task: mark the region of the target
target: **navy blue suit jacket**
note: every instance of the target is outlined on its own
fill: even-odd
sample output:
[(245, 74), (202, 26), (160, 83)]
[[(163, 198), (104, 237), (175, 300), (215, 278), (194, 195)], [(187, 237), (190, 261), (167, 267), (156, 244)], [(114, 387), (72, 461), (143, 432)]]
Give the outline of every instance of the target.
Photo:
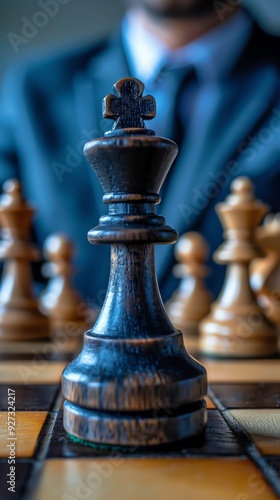
[[(51, 232), (58, 231), (68, 234), (76, 244), (76, 282), (85, 297), (101, 305), (107, 284), (109, 265), (109, 249), (104, 245), (93, 247), (87, 242), (87, 231), (98, 224), (98, 218), (108, 211), (103, 203), (101, 187), (82, 154), (82, 145), (92, 138), (100, 136), (111, 126), (101, 116), (101, 103), (104, 96), (111, 92), (113, 83), (130, 73), (119, 34), (99, 44), (85, 47), (27, 64), (17, 65), (10, 73), (5, 82), (1, 111), (0, 132), (0, 181), (13, 176), (19, 177), (23, 184), (25, 195), (36, 207), (35, 233), (40, 245)], [(257, 197), (268, 203), (274, 212), (280, 211), (280, 133), (279, 40), (266, 34), (255, 26), (250, 42), (229, 76), (217, 90), (207, 112), (201, 114), (201, 107), (208, 90), (207, 85), (190, 123), (189, 142), (183, 145), (173, 168), (167, 178), (164, 197), (157, 211), (165, 217), (167, 223), (181, 233), (192, 230), (200, 231), (206, 238), (212, 253), (222, 241), (222, 229), (214, 209), (217, 202), (224, 200), (229, 191), (230, 182), (237, 176), (246, 175), (253, 179)], [(165, 300), (177, 284), (171, 273), (173, 262), (173, 246), (158, 246), (157, 261), (159, 284)], [(215, 295), (221, 290), (224, 269), (211, 261), (211, 272), (208, 283)]]

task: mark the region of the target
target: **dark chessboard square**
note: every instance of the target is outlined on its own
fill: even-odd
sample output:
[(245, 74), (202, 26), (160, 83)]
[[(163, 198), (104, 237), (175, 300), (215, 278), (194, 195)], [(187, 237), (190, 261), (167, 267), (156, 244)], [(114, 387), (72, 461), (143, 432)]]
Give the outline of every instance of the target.
[(16, 411), (48, 411), (52, 410), (60, 390), (60, 385), (25, 385), (15, 384), (5, 385), (0, 384), (0, 411), (8, 411), (8, 388), (13, 389), (15, 396), (15, 407)]
[(0, 353), (0, 360), (7, 361), (33, 361), (39, 359), (43, 359), (47, 361), (73, 361), (74, 353), (63, 352), (53, 353), (54, 352), (40, 354), (36, 357), (33, 352), (27, 353), (17, 352), (15, 353)]
[(276, 455), (278, 456), (273, 456), (265, 457), (265, 460), (270, 469), (272, 469), (274, 473), (279, 479), (279, 488), (280, 486), (280, 455)]
[(102, 446), (101, 447), (74, 442), (64, 429), (63, 424), (63, 412), (59, 411), (54, 428), (48, 452), (48, 458), (67, 458), (95, 456), (93, 457), (110, 456), (116, 453), (127, 456), (163, 457), (166, 456), (180, 457), (185, 456), (230, 456), (246, 454), (245, 445), (238, 441), (220, 414), (218, 410), (208, 410), (208, 425), (205, 433), (183, 441), (173, 444), (151, 448), (128, 448), (122, 449), (118, 447), (113, 448)]
[[(22, 500), (26, 484), (30, 476), (33, 464), (33, 461), (21, 462), (16, 461), (15, 465), (9, 464), (7, 460), (1, 460), (0, 463), (0, 496), (1, 500)], [(9, 488), (13, 488), (12, 475), (8, 476), (6, 474), (13, 474), (15, 471), (15, 492), (7, 490)], [(15, 467), (15, 470), (10, 470), (10, 467)], [(11, 484), (6, 483), (11, 480)]]
[(279, 384), (273, 383), (241, 384), (211, 384), (212, 390), (225, 407), (230, 408), (251, 408), (249, 409), (258, 408), (280, 408), (280, 388)]

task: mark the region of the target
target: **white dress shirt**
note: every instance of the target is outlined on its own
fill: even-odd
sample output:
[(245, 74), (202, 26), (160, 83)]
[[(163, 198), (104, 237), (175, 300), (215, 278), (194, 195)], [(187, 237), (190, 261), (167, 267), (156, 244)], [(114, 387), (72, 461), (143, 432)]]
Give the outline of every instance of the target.
[(129, 11), (124, 18), (122, 32), (124, 48), (132, 76), (137, 78), (144, 82), (147, 92), (151, 92), (157, 101), (157, 115), (150, 126), (159, 135), (170, 135), (170, 122), (174, 107), (174, 94), (176, 90), (173, 83), (161, 77), (161, 69), (167, 67), (171, 69), (191, 67), (195, 69), (198, 85), (195, 90), (194, 85), (187, 91), (182, 104), (182, 113), (187, 119), (190, 114), (190, 107), (194, 105), (190, 93), (199, 92), (199, 86), (209, 85), (209, 105), (211, 100), (211, 88), (214, 93), (214, 87), (221, 84), (227, 76), (242, 52), (250, 36), (252, 29), (252, 20), (244, 9), (239, 9), (233, 16), (202, 36), (181, 48), (172, 50), (143, 26), (141, 19), (134, 10)]

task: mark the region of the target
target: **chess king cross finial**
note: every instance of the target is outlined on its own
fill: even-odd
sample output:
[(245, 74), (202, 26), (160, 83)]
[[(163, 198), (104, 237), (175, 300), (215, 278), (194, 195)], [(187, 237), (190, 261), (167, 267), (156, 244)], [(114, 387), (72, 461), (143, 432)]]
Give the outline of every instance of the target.
[(115, 95), (111, 94), (107, 95), (103, 100), (103, 117), (113, 119), (115, 120), (112, 130), (127, 128), (141, 128), (146, 129), (144, 121), (155, 117), (156, 109), (155, 99), (150, 95), (142, 96), (144, 89), (144, 84), (136, 78), (122, 78), (112, 87)]

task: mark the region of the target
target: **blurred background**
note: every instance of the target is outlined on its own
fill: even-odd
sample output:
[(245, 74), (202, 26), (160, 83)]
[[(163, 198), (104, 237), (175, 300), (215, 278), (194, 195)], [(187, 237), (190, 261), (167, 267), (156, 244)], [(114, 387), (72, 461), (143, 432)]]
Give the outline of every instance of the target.
[[(0, 13), (0, 31), (1, 35), (0, 50), (0, 82), (7, 67), (12, 61), (16, 60), (33, 51), (44, 49), (50, 49), (91, 38), (96, 40), (111, 31), (113, 27), (117, 25), (121, 18), (124, 11), (125, 0), (1, 0)], [(280, 0), (219, 0), (220, 5), (235, 5), (244, 3), (253, 11), (255, 16), (267, 31), (280, 35)], [(25, 28), (24, 34), (30, 37), (22, 36)], [(37, 25), (35, 27), (33, 19)]]
[[(27, 54), (31, 51), (49, 48), (51, 49), (85, 39), (98, 39), (112, 30), (120, 20), (125, 9), (123, 0), (2, 0), (0, 4), (0, 31), (1, 35), (0, 52), (1, 61), (0, 74), (0, 80), (6, 68), (9, 63)], [(34, 15), (38, 24), (42, 24), (37, 33), (25, 43), (10, 34), (22, 36), (22, 30), (26, 22), (23, 17), (32, 23)], [(43, 16), (38, 15), (38, 12), (45, 12), (41, 5), (49, 5), (53, 9), (52, 16), (46, 12), (47, 19)], [(12, 39), (18, 46), (19, 52), (15, 53)], [(28, 26), (31, 35), (32, 26)]]

